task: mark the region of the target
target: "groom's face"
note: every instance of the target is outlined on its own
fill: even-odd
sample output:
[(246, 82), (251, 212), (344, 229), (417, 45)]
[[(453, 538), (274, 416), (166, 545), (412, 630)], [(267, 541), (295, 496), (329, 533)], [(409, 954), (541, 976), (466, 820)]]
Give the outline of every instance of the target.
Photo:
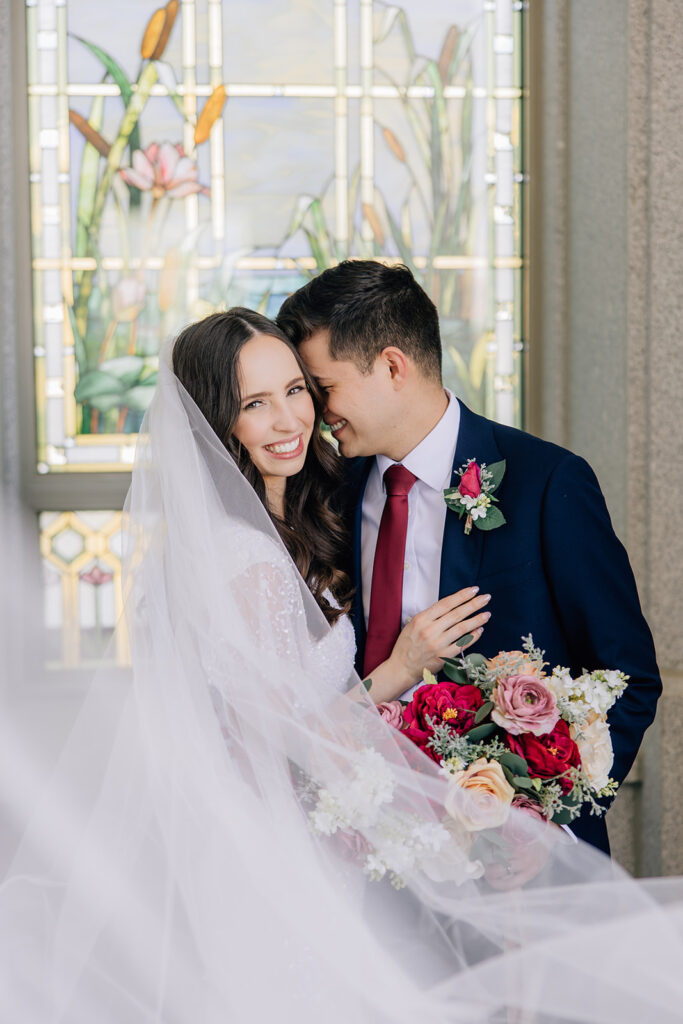
[(324, 418), (338, 443), (342, 455), (348, 458), (378, 454), (383, 451), (387, 435), (397, 415), (394, 390), (380, 359), (368, 373), (362, 373), (353, 361), (333, 359), (330, 353), (328, 329), (321, 329), (299, 345), (299, 352), (305, 364), (318, 383), (324, 395)]

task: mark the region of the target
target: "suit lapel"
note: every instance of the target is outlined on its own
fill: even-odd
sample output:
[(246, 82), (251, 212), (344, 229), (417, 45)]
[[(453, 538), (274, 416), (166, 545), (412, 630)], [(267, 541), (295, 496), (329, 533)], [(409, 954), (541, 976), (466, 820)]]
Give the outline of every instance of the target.
[[(442, 547), (439, 593), (440, 599), (465, 587), (476, 585), (487, 534), (474, 526), (469, 536), (464, 533), (465, 519), (460, 519), (455, 511), (447, 509)], [(456, 486), (459, 481), (457, 471), (469, 459), (475, 458), (479, 464), (483, 462), (490, 464), (502, 458), (496, 443), (491, 421), (473, 413), (460, 401), (460, 422), (454, 459), (451, 486)]]
[(364, 648), (366, 628), (363, 607), (361, 546), (362, 536), (362, 506), (364, 493), (370, 471), (374, 461), (373, 457), (357, 461), (353, 468), (353, 480), (350, 484), (353, 496), (349, 506), (349, 517), (351, 525), (351, 535), (353, 558), (353, 569), (355, 588), (351, 614), (356, 636), (357, 653), (359, 664)]

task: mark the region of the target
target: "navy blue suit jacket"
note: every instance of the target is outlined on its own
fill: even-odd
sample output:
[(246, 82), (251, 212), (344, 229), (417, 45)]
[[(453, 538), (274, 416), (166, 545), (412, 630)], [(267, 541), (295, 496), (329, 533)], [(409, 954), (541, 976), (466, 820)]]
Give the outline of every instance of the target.
[[(620, 784), (630, 770), (645, 731), (654, 718), (661, 685), (651, 633), (644, 619), (627, 553), (616, 536), (595, 474), (583, 459), (555, 445), (476, 415), (460, 402), (461, 419), (453, 467), (453, 484), (457, 483), (456, 470), (471, 457), (488, 464), (506, 459), (506, 474), (496, 494), (507, 524), (488, 533), (474, 528), (469, 536), (464, 535), (464, 522), (451, 509), (447, 512), (443, 538), (439, 594), (441, 598), (473, 584), (492, 595), (488, 608), (492, 615), (475, 650), (490, 657), (502, 650), (519, 649), (521, 637), (531, 633), (551, 666), (564, 665), (577, 675), (584, 669), (617, 668), (631, 676), (627, 689), (609, 715), (615, 757), (612, 775)], [(353, 540), (353, 575), (356, 588), (353, 611), (358, 650), (358, 666), (362, 665), (365, 634), (360, 563), (361, 505), (372, 458), (348, 460), (342, 505)], [(572, 826), (577, 835), (606, 852), (610, 852), (604, 818), (584, 813)]]

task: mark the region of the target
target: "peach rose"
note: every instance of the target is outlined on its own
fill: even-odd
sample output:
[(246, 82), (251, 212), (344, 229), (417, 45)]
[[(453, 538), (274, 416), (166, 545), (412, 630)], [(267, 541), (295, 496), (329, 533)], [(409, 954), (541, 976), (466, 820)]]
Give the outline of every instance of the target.
[(480, 758), (464, 770), (457, 772), (451, 779), (444, 803), (446, 811), (468, 831), (477, 831), (502, 825), (507, 819), (515, 792), (506, 779), (500, 764)]
[(598, 792), (607, 785), (614, 758), (609, 726), (604, 718), (595, 718), (592, 722), (579, 726), (571, 725), (570, 732), (578, 747), (583, 768), (594, 791)]
[[(492, 659), (487, 660), (487, 669), (495, 674), (504, 670), (505, 664), (510, 665), (510, 659), (515, 658), (520, 658), (519, 664), (515, 666), (515, 673), (521, 675), (544, 677), (543, 667), (545, 663), (542, 664), (538, 662), (529, 660), (523, 651), (512, 651), (508, 652), (501, 652)], [(508, 667), (505, 671), (509, 671)]]

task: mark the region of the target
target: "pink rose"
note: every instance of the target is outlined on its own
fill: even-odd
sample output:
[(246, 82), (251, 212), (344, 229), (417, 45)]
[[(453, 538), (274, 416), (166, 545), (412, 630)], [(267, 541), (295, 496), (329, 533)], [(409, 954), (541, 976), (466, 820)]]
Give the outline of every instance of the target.
[(515, 846), (536, 841), (539, 834), (537, 825), (547, 825), (548, 821), (539, 802), (518, 793), (514, 798), (512, 804), (513, 811), (503, 827), (502, 834), (507, 841)]
[(513, 800), (512, 806), (532, 817), (537, 819), (546, 824), (547, 819), (539, 802), (523, 795), (517, 794)]
[(539, 826), (548, 824), (539, 803), (518, 793), (513, 800), (511, 813), (500, 830), (500, 835), (505, 843), (505, 857), (503, 861), (497, 860), (487, 865), (484, 876), (494, 890), (507, 891), (522, 887), (529, 881), (537, 876), (545, 865), (550, 851), (554, 845), (559, 831), (555, 828), (546, 827), (542, 831)]
[(398, 730), (402, 729), (404, 724), (403, 711), (403, 706), (399, 700), (394, 700), (387, 702), (382, 702), (376, 705), (381, 718), (390, 725)]
[(334, 845), (339, 855), (346, 861), (358, 861), (365, 858), (372, 850), (372, 846), (364, 836), (359, 832), (353, 829), (338, 829), (331, 838)]
[(481, 493), (481, 471), (476, 461), (472, 461), (462, 476), (458, 489), (459, 493), (463, 496), (468, 496), (476, 499)]
[(555, 696), (540, 678), (530, 675), (512, 675), (499, 681), (493, 691), (492, 697), (495, 707), (491, 714), (492, 719), (509, 733), (515, 735), (530, 733), (537, 736), (551, 732), (560, 718)]

